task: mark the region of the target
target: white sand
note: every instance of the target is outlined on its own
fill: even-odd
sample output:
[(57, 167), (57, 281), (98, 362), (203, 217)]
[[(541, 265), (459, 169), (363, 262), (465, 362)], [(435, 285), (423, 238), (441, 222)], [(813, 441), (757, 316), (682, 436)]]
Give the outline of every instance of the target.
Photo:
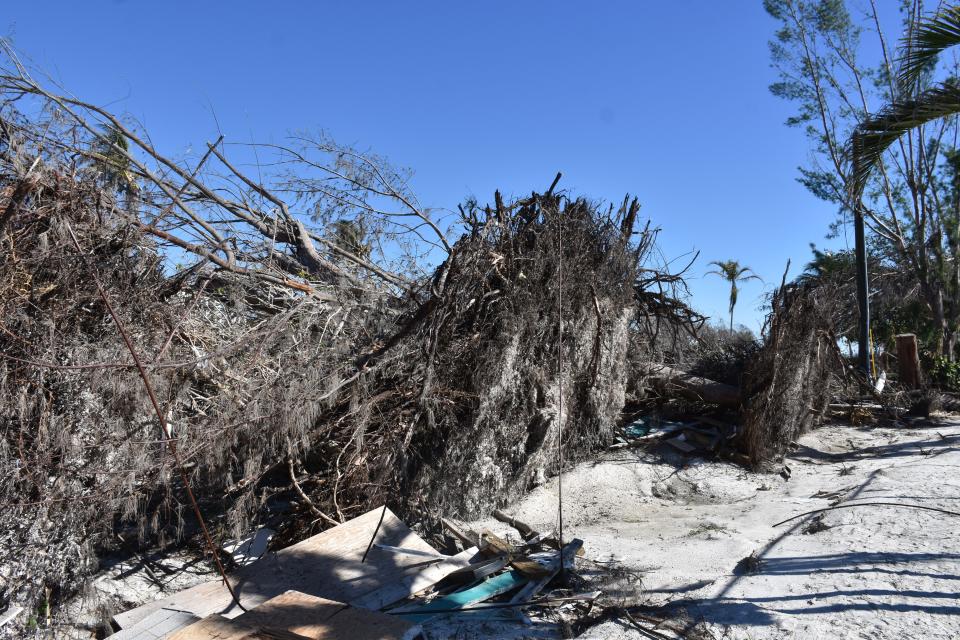
[[(626, 603), (666, 604), (685, 611), (703, 637), (720, 639), (817, 638), (893, 638), (960, 639), (960, 518), (920, 510), (883, 507), (842, 509), (824, 515), (825, 531), (803, 534), (812, 516), (774, 529), (774, 523), (807, 510), (830, 506), (830, 493), (845, 501), (878, 500), (900, 501), (960, 511), (960, 424), (945, 422), (935, 426), (897, 429), (841, 426), (824, 427), (801, 438), (801, 448), (790, 457), (791, 478), (749, 473), (731, 464), (693, 460), (680, 469), (648, 454), (622, 450), (580, 465), (563, 476), (565, 538), (583, 538), (588, 560), (618, 564), (638, 573), (643, 584), (605, 584), (608, 597)], [(507, 510), (540, 530), (555, 528), (558, 486), (556, 477)], [(607, 622), (586, 632), (588, 638), (641, 638), (640, 634), (619, 623)], [(753, 574), (737, 575), (737, 563), (753, 552), (761, 559)], [(473, 525), (506, 534), (510, 528), (490, 519)], [(603, 572), (596, 571), (594, 580), (603, 583)]]
[[(684, 619), (691, 638), (735, 640), (796, 639), (960, 639), (960, 518), (918, 510), (881, 507), (835, 510), (823, 516), (827, 530), (805, 535), (811, 516), (775, 529), (772, 524), (807, 510), (829, 506), (833, 495), (846, 501), (877, 500), (900, 501), (960, 511), (960, 423), (945, 422), (934, 427), (897, 429), (839, 426), (825, 427), (801, 438), (801, 448), (790, 457), (791, 478), (750, 473), (731, 464), (671, 456), (670, 460), (625, 449), (582, 464), (564, 475), (565, 538), (579, 537), (585, 541), (586, 558), (579, 565), (592, 584), (604, 591), (605, 604), (667, 606), (652, 615)], [(67, 606), (71, 620), (92, 622), (99, 607), (117, 611), (159, 594), (141, 569), (120, 564), (104, 572), (90, 593)], [(438, 621), (430, 626), (430, 638), (560, 637), (556, 625), (484, 622), (445, 626)], [(542, 531), (556, 528), (556, 477), (507, 510)], [(643, 638), (626, 624), (610, 620), (587, 631), (583, 638)], [(205, 563), (184, 563), (196, 571), (175, 572), (166, 588), (175, 591), (207, 578)], [(761, 559), (757, 572), (738, 576), (734, 567), (753, 552)], [(471, 525), (504, 534), (513, 533), (507, 525), (489, 519)], [(90, 637), (80, 629), (72, 636), (62, 629), (59, 637)]]

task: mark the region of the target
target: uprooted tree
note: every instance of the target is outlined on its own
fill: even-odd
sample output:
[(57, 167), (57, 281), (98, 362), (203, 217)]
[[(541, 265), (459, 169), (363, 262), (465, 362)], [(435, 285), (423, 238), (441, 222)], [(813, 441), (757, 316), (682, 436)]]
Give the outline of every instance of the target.
[[(549, 189), (514, 201), (462, 206), (452, 242), (435, 212), (423, 208), (406, 186), (408, 176), (377, 157), (338, 145), (324, 136), (294, 136), (287, 145), (229, 145), (221, 137), (198, 157), (174, 159), (161, 154), (135, 124), (38, 82), (12, 55), (0, 78), (0, 300), (0, 498), (3, 502), (0, 597), (28, 599), (50, 587), (70, 592), (92, 570), (97, 555), (120, 539), (162, 546), (196, 530), (185, 491), (192, 484), (217, 539), (246, 530), (253, 522), (271, 524), (287, 539), (332, 525), (384, 501), (412, 519), (452, 513), (468, 516), (500, 504), (608, 440), (624, 403), (629, 345), (690, 331), (702, 320), (673, 294), (683, 279), (650, 263), (657, 230), (637, 227), (638, 202), (629, 198), (613, 208)], [(142, 380), (130, 349), (137, 355), (154, 398)]]
[[(453, 222), (422, 206), (407, 187), (408, 176), (378, 157), (338, 145), (325, 136), (294, 135), (285, 145), (230, 145), (221, 137), (195, 158), (165, 157), (134, 123), (36, 81), (8, 50), (9, 62), (0, 72), (0, 497), (0, 599), (32, 600), (48, 589), (70, 593), (94, 569), (97, 556), (120, 541), (162, 547), (197, 531), (188, 490), (192, 485), (217, 541), (263, 523), (289, 541), (387, 502), (410, 520), (452, 514), (474, 516), (511, 499), (612, 438), (632, 375), (644, 376), (636, 362), (666, 370), (697, 337), (704, 319), (683, 303), (684, 276), (655, 262), (657, 229), (636, 224), (640, 204), (627, 196), (618, 207), (569, 196), (551, 187), (508, 203), (497, 193), (489, 206), (467, 202)], [(757, 466), (779, 454), (822, 402), (808, 397), (828, 375), (830, 318), (816, 298), (783, 290), (776, 299), (767, 342), (747, 364), (741, 392), (722, 401), (745, 412), (747, 429), (742, 441)], [(697, 398), (710, 383), (679, 372)], [(785, 344), (792, 348), (789, 360), (776, 357)]]

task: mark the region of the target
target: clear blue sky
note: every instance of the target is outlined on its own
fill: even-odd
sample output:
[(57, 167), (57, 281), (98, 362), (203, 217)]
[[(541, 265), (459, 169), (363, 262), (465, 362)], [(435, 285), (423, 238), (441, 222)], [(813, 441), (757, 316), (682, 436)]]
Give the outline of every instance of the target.
[(773, 78), (766, 44), (775, 27), (758, 0), (674, 2), (299, 2), (164, 2), (44, 2), (7, 4), (5, 29), (25, 56), (79, 96), (131, 114), (145, 124), (157, 146), (174, 156), (215, 137), (214, 112), (229, 141), (277, 140), (293, 129), (323, 128), (339, 141), (367, 147), (416, 172), (413, 187), (425, 206), (453, 208), (468, 195), (491, 200), (494, 188), (517, 196), (547, 186), (558, 169), (564, 172), (563, 187), (587, 196), (619, 201), (627, 191), (641, 198), (643, 214), (662, 227), (661, 245), (668, 257), (701, 251), (690, 281), (694, 306), (722, 321), (726, 316), (728, 289), (716, 277), (704, 277), (708, 261), (735, 258), (755, 269), (766, 281), (744, 285), (736, 319), (758, 329), (762, 294), (780, 280), (787, 258), (793, 258), (793, 275), (809, 258), (808, 242), (821, 244), (834, 213), (795, 182), (796, 166), (806, 160), (809, 146), (801, 133), (782, 124), (793, 109), (767, 92)]

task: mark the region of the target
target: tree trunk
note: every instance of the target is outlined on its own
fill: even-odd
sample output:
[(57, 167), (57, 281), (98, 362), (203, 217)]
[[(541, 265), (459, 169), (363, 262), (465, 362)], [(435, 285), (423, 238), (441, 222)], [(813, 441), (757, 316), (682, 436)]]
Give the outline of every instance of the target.
[(900, 383), (907, 389), (917, 389), (920, 385), (920, 367), (916, 334), (902, 334), (896, 336), (897, 355), (898, 359)]
[(940, 334), (938, 347), (938, 351), (950, 362), (954, 361), (953, 347), (952, 342), (951, 335), (950, 323), (945, 312), (943, 301), (943, 293), (942, 289), (938, 287), (934, 294), (934, 304), (933, 309), (935, 318)]
[(737, 387), (693, 375), (687, 372), (663, 365), (650, 363), (644, 368), (649, 378), (651, 385), (667, 396), (673, 395), (727, 407), (739, 408), (741, 402), (741, 390)]

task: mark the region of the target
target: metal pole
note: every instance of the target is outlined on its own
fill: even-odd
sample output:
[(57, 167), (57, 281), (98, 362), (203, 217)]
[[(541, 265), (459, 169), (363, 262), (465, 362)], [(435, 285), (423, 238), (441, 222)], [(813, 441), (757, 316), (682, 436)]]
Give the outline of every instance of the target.
[(862, 213), (858, 210), (855, 215), (855, 249), (857, 284), (857, 297), (859, 314), (858, 364), (865, 374), (871, 380), (870, 357), (870, 332), (869, 283), (865, 241), (864, 221)]

